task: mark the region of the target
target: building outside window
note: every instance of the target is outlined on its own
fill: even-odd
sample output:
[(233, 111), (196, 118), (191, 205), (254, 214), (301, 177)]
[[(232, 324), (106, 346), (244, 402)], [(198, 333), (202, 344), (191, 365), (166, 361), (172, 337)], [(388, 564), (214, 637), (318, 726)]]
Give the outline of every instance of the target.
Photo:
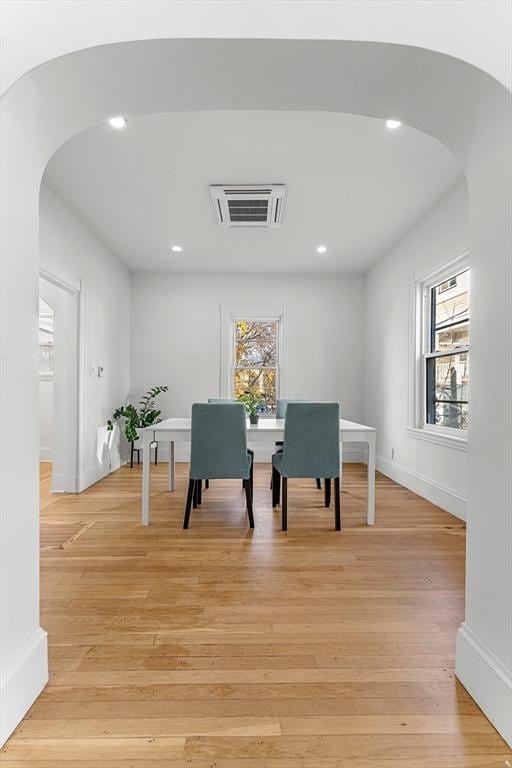
[(426, 284), (423, 293), (425, 326), (423, 355), (424, 359), (425, 426), (437, 428), (467, 432), (469, 417), (469, 398), (468, 394), (469, 380), (470, 310), (470, 270), (466, 268), (435, 284)]

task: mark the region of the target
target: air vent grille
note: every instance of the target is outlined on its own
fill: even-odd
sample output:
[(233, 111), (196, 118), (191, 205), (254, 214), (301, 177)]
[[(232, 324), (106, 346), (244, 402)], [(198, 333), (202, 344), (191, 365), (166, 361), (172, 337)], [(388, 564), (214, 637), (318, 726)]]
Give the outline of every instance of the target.
[(262, 222), (267, 222), (268, 216), (268, 200), (264, 200), (242, 199), (238, 200), (229, 199), (228, 204), (229, 215), (232, 223), (239, 222), (251, 223)]
[(274, 184), (269, 186), (246, 185), (211, 185), (210, 191), (218, 223), (223, 226), (244, 226), (277, 227), (281, 224), (285, 190), (285, 184)]

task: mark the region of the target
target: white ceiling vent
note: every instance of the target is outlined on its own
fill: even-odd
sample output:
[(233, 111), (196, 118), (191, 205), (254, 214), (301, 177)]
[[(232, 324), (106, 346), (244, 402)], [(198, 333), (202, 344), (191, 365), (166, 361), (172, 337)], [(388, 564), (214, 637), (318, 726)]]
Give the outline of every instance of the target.
[(220, 225), (235, 227), (279, 227), (281, 222), (286, 188), (284, 184), (272, 184), (270, 185), (210, 185), (210, 192), (215, 209), (215, 214)]

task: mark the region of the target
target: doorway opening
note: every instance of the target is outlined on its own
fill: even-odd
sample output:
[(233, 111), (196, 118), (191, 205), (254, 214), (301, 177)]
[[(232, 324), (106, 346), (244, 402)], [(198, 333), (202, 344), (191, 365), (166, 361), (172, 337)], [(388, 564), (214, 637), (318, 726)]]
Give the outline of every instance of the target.
[(39, 280), (39, 410), (40, 442), (39, 451), (42, 485), (47, 493), (76, 493), (78, 489), (79, 433), (79, 358), (80, 337), (79, 330), (79, 291), (49, 273), (41, 272)]

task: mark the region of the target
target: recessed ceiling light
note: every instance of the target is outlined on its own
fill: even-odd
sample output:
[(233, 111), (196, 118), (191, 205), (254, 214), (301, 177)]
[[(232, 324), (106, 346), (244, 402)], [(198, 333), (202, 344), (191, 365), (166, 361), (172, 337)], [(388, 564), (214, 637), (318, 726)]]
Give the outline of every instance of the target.
[(121, 116), (116, 116), (118, 117), (113, 117), (108, 120), (109, 125), (114, 128), (118, 130), (123, 129), (126, 127), (127, 123), (127, 119)]
[(402, 125), (401, 121), (394, 119), (387, 119), (385, 125), (386, 123), (386, 127), (390, 130), (394, 130), (398, 128)]
[(172, 245), (171, 248), (172, 251), (178, 253), (178, 252), (182, 252), (183, 249), (182, 246), (178, 245)]
[(319, 245), (316, 250), (319, 254), (325, 253), (327, 251), (327, 247), (324, 245)]

